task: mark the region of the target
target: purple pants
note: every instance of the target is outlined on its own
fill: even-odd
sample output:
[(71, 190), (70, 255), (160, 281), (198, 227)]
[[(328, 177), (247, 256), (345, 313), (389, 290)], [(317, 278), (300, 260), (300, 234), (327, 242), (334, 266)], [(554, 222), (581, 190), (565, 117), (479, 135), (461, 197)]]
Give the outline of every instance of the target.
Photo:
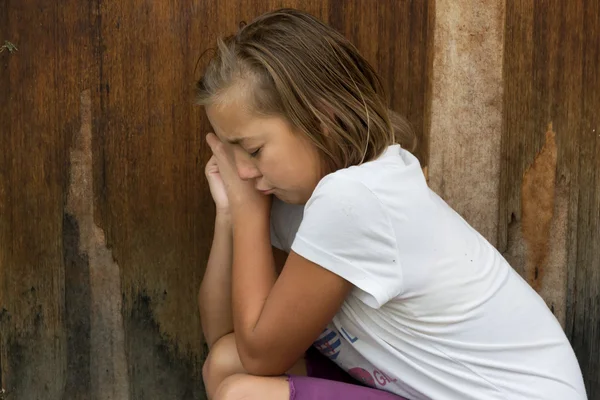
[(353, 378), (317, 350), (311, 347), (306, 354), (306, 360), (307, 376), (297, 376), (293, 375), (288, 378), (290, 389), (290, 400), (402, 400), (406, 400), (403, 398), (385, 391), (365, 386)]

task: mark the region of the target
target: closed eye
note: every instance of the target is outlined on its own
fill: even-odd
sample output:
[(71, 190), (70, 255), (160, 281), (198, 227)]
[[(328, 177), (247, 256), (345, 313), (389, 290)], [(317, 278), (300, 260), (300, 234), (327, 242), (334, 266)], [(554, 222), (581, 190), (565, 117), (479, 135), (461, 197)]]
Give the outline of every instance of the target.
[(254, 158), (258, 156), (260, 151), (263, 148), (258, 148), (258, 149), (252, 152), (249, 152), (249, 155)]

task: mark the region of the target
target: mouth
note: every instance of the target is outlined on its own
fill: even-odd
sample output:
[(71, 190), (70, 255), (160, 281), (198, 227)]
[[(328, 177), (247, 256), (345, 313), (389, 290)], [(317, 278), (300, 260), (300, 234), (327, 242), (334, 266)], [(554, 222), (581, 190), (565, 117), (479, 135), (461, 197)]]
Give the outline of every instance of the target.
[(259, 190), (257, 189), (261, 194), (265, 195), (269, 195), (273, 193), (274, 191), (274, 189), (263, 190)]

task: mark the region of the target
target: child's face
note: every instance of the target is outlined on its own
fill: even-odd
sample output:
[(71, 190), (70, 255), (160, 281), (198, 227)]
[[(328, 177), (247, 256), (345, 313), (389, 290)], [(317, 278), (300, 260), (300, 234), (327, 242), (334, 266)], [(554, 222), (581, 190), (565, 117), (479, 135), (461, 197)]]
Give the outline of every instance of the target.
[(255, 188), (265, 194), (273, 194), (284, 202), (295, 204), (305, 204), (323, 175), (321, 158), (316, 147), (300, 133), (294, 131), (290, 125), (281, 117), (258, 117), (251, 115), (239, 103), (233, 102), (230, 104), (206, 107), (206, 112), (217, 137), (224, 143), (231, 143), (238, 173), (243, 180), (254, 180)]

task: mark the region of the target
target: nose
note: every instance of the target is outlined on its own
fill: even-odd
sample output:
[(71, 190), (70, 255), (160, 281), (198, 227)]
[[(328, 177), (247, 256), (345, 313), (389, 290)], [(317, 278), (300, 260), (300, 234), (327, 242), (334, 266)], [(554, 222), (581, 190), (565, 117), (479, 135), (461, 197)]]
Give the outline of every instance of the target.
[(243, 180), (255, 179), (261, 176), (260, 172), (253, 162), (249, 160), (245, 160), (241, 157), (237, 157), (236, 166), (239, 177)]

